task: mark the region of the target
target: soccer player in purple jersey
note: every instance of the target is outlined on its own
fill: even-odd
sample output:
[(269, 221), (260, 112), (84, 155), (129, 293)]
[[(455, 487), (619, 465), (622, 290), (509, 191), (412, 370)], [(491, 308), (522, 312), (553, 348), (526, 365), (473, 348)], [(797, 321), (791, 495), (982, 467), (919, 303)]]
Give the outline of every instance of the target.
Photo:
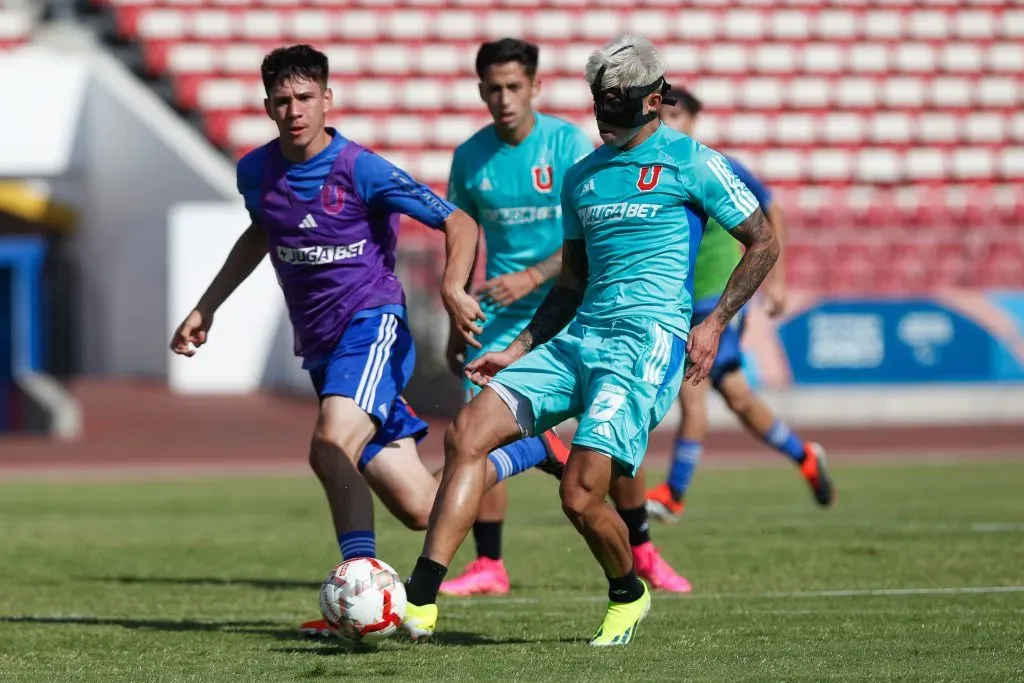
[[(403, 287), (395, 273), (398, 214), (406, 215), (445, 233), (447, 258), (440, 293), (454, 328), (471, 347), (481, 347), (477, 337), (486, 318), (467, 287), (476, 253), (479, 229), (473, 219), (392, 164), (325, 125), (332, 101), (326, 56), (306, 44), (273, 50), (260, 67), (267, 95), (265, 110), (278, 127), (279, 137), (240, 159), (236, 179), (252, 221), (203, 296), (175, 332), (170, 345), (173, 352), (190, 357), (206, 342), (215, 312), (269, 253), (294, 327), (295, 354), (301, 358), (319, 398), (319, 417), (312, 436), (309, 460), (325, 491), (343, 559), (376, 556), (371, 489), (397, 518), (411, 528), (425, 529), (438, 483), (419, 459), (415, 443), (425, 437), (428, 425), (415, 415), (401, 396), (415, 366), (415, 349), (409, 329)], [(487, 462), (489, 485), (542, 463), (548, 454), (507, 449)], [(326, 625), (320, 620), (302, 624), (306, 633), (326, 634)]]

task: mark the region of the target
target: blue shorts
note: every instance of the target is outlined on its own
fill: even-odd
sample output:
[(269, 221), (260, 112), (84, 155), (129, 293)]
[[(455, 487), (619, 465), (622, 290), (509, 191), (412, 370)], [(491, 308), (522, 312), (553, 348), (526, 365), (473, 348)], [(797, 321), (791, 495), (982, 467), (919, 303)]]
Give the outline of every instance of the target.
[[(742, 361), (741, 340), (745, 325), (745, 309), (740, 309), (720, 336), (718, 352), (710, 373), (712, 384), (717, 387), (725, 376), (742, 368)], [(691, 320), (691, 329), (702, 321), (711, 313), (718, 301), (718, 297), (708, 297), (695, 302)]]
[(416, 415), (401, 394), (409, 382), (415, 365), (415, 349), (412, 336), (403, 317), (390, 312), (374, 313), (353, 319), (346, 327), (332, 355), (308, 370), (314, 387), (320, 399), (333, 395), (352, 398), (380, 427), (365, 448), (357, 465), (360, 471), (389, 443), (408, 437), (421, 441), (427, 435), (428, 425)]

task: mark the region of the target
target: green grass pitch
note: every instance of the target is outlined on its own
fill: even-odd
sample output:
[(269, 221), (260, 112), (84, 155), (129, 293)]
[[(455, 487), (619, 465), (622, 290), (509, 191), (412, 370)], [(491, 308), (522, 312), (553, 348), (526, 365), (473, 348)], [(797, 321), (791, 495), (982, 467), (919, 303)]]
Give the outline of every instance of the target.
[[(317, 616), (316, 587), (338, 558), (323, 497), (312, 475), (300, 478), (84, 483), (5, 483), (0, 493), (0, 681), (307, 681), (336, 679), (606, 681), (1020, 681), (1024, 674), (1024, 462), (894, 463), (887, 466), (844, 466), (842, 460), (833, 467), (840, 494), (836, 509), (820, 511), (791, 468), (707, 469), (698, 473), (685, 519), (676, 526), (651, 525), (664, 556), (695, 584), (693, 596), (656, 595), (652, 611), (630, 647), (596, 651), (585, 644), (602, 617), (606, 583), (583, 543), (560, 514), (555, 481), (537, 472), (513, 480), (504, 548), (514, 590), (508, 598), (441, 599), (439, 631), (433, 643), (416, 646), (396, 636), (374, 650), (354, 651), (334, 641), (305, 641), (294, 631), (299, 622)], [(378, 509), (378, 554), (404, 574), (411, 570), (423, 535), (404, 530)], [(454, 569), (471, 559), (472, 540), (463, 546)]]

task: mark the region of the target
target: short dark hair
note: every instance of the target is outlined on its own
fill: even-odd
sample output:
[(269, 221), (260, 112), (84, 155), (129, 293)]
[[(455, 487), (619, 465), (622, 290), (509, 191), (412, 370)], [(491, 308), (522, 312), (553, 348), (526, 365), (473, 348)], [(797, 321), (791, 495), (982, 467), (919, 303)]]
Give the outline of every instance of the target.
[(688, 90), (682, 87), (674, 87), (665, 94), (665, 99), (673, 99), (676, 103), (676, 105), (682, 108), (692, 116), (698, 115), (701, 111), (703, 106), (700, 100)]
[(306, 44), (300, 44), (275, 49), (266, 55), (261, 66), (261, 75), (265, 89), (268, 94), (274, 87), (293, 78), (298, 78), (316, 82), (326, 89), (329, 72), (328, 59), (325, 54)]
[(475, 65), (478, 76), (482, 81), (488, 67), (515, 61), (521, 63), (527, 76), (533, 79), (537, 70), (539, 54), (539, 49), (537, 45), (522, 40), (511, 38), (504, 38), (499, 40), (483, 43), (478, 51)]

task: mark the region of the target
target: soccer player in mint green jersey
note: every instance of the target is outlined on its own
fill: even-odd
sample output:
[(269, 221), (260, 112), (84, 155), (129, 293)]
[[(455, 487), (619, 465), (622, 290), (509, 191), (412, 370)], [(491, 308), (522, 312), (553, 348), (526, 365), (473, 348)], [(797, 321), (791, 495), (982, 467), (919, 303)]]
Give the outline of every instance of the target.
[[(826, 453), (820, 444), (803, 440), (788, 424), (776, 417), (765, 401), (753, 392), (742, 369), (741, 341), (745, 316), (742, 310), (722, 335), (716, 359), (711, 371), (711, 386), (721, 394), (727, 405), (749, 432), (787, 457), (797, 466), (819, 505), (828, 506), (834, 502), (835, 490), (826, 466)], [(647, 492), (647, 509), (655, 518), (672, 523), (679, 520), (685, 508), (685, 496), (703, 451), (703, 444), (709, 429), (707, 410), (708, 382), (695, 386), (684, 386), (680, 394), (682, 411), (671, 466), (665, 482)], [(714, 221), (709, 221), (696, 257), (693, 289), (694, 301), (693, 322), (698, 322), (713, 309), (742, 254), (740, 246)], [(667, 97), (675, 101), (675, 105), (662, 107), (659, 113), (663, 123), (691, 137), (702, 105), (696, 97), (683, 87), (669, 91)], [(784, 217), (770, 190), (736, 159), (726, 157), (732, 169), (751, 191), (773, 226), (780, 242), (785, 243)], [(773, 316), (781, 314), (784, 308), (785, 286), (784, 260), (780, 257), (762, 291), (768, 313)]]
[[(521, 40), (507, 38), (481, 44), (476, 61), (481, 96), (494, 120), (454, 150), (447, 199), (470, 215), (483, 227), (486, 252), (486, 281), (477, 292), (487, 319), (478, 338), (483, 348), (468, 347), (456, 329), (450, 335), (447, 353), (450, 367), (465, 381), (467, 402), (482, 389), (463, 375), (463, 361), (470, 362), (486, 352), (503, 350), (522, 332), (551, 288), (560, 270), (563, 238), (561, 192), (563, 178), (571, 166), (595, 150), (591, 140), (579, 128), (563, 120), (534, 111), (532, 104), (542, 85), (537, 75), (538, 47)], [(501, 535), (508, 500), (503, 483), (485, 493), (472, 529), (478, 557), (461, 574), (442, 583), (439, 592), (454, 596), (508, 594), (510, 579), (502, 559)], [(689, 592), (690, 584), (667, 564), (651, 541), (643, 487), (636, 497), (613, 490), (612, 498), (627, 527), (639, 575), (656, 588), (676, 592)], [(538, 467), (559, 476), (569, 452), (553, 429), (497, 450), (492, 458), (500, 477), (503, 456), (542, 462)]]
[[(446, 433), (446, 461), (422, 552), (407, 582), (408, 605), (403, 627), (414, 638), (430, 637), (437, 625), (437, 591), (452, 559), (474, 521), (482, 493), (487, 452), (497, 447), (545, 430), (572, 416), (580, 419), (559, 489), (564, 513), (583, 536), (609, 581), (609, 609), (590, 643), (595, 646), (627, 645), (651, 606), (651, 590), (636, 574), (625, 523), (605, 501), (615, 480), (633, 476), (642, 463), (649, 432), (662, 420), (684, 381), (699, 384), (710, 372), (722, 332), (762, 283), (777, 259), (779, 246), (755, 198), (718, 153), (660, 123), (657, 113), (667, 88), (662, 59), (649, 40), (627, 35), (592, 53), (585, 68), (603, 145), (569, 171), (561, 189), (564, 238), (562, 272), (529, 324), (504, 351), (487, 353), (466, 365), (470, 378), (486, 388), (464, 407)], [(692, 260), (708, 217), (713, 218), (747, 247), (712, 313), (691, 330)]]

